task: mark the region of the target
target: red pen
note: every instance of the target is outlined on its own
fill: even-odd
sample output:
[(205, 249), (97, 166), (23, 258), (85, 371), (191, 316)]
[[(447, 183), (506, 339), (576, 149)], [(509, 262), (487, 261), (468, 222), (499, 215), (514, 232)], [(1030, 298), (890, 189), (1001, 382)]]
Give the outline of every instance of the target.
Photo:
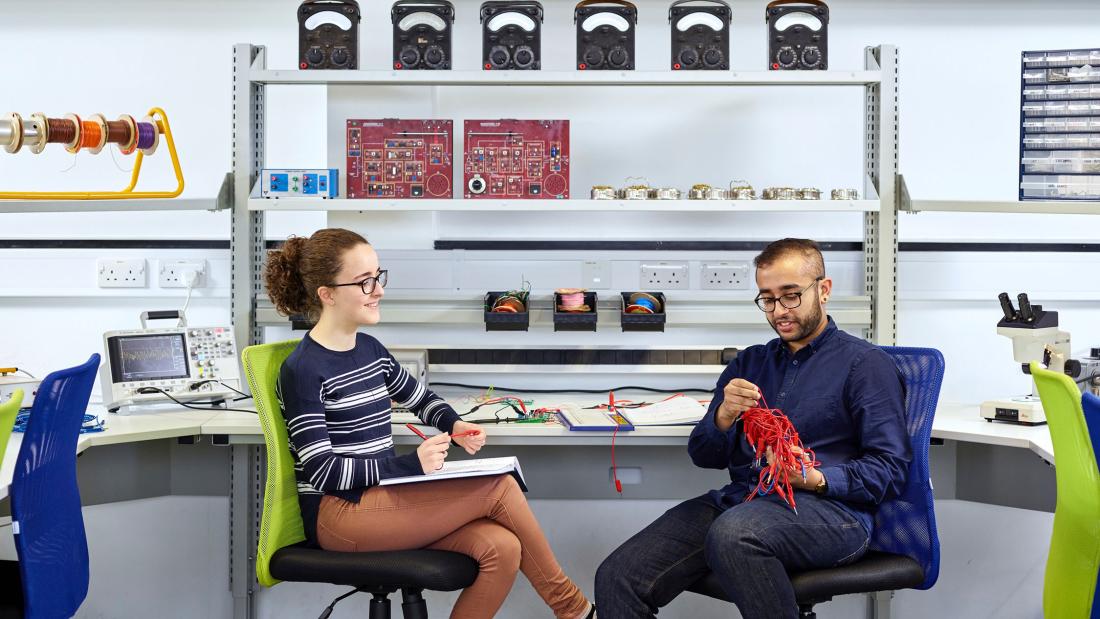
[[(476, 429), (451, 435), (452, 440), (454, 438), (470, 436), (479, 434), (482, 432)], [(406, 427), (425, 440), (429, 438), (413, 425), (407, 422)]]
[(406, 423), (406, 427), (419, 436), (425, 441), (429, 438), (418, 429), (410, 423)]

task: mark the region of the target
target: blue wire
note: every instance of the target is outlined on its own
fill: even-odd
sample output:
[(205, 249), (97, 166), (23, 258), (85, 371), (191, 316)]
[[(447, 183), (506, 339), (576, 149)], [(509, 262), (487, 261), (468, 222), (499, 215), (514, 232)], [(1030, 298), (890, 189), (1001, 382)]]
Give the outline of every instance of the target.
[[(79, 433), (82, 434), (100, 432), (105, 430), (104, 423), (94, 415), (85, 413)], [(13, 427), (13, 432), (18, 432), (22, 433), (26, 431), (27, 424), (29, 420), (31, 409), (27, 408), (22, 408), (16, 417), (15, 423)]]

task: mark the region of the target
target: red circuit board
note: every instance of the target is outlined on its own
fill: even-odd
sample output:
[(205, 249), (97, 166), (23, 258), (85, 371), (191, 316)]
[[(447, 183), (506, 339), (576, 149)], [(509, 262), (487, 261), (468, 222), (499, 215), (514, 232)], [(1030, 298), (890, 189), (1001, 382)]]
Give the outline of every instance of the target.
[(409, 120), (387, 119), (372, 120), (348, 119), (347, 124), (347, 198), (451, 198), (453, 124), (452, 120)]
[(464, 194), (465, 198), (567, 199), (569, 195), (569, 120), (466, 120), (464, 124)]

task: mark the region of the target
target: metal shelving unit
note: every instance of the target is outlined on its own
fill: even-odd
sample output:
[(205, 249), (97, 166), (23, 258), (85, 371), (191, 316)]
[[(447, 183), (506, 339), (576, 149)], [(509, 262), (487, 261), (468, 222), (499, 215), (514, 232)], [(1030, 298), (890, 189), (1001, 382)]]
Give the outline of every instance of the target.
[(694, 212), (719, 213), (774, 212), (877, 212), (881, 202), (873, 200), (653, 200), (607, 200), (573, 199), (560, 200), (424, 199), (408, 200), (292, 198), (265, 199), (252, 197), (248, 203), (249, 211), (346, 211), (367, 213), (374, 212), (555, 212)]
[(0, 213), (70, 213), (93, 212), (131, 212), (154, 211), (168, 212), (177, 211), (219, 211), (231, 208), (231, 193), (233, 189), (232, 175), (226, 174), (216, 197), (210, 198), (123, 199), (105, 200), (0, 200)]
[(931, 212), (980, 213), (1021, 214), (1055, 214), (1100, 215), (1100, 201), (1089, 201), (1075, 200), (1071, 201), (1009, 200), (949, 200), (945, 199), (929, 200), (911, 199), (904, 178), (899, 175), (899, 210), (908, 213)]
[[(684, 72), (662, 71), (587, 72), (533, 71), (324, 71), (268, 70), (264, 47), (238, 43), (234, 48), (233, 79), (233, 117), (232, 314), (238, 349), (263, 341), (263, 327), (277, 318), (263, 294), (260, 270), (265, 250), (265, 217), (267, 211), (355, 211), (368, 216), (372, 212), (542, 212), (671, 211), (680, 212), (863, 212), (864, 296), (852, 297), (847, 311), (865, 325), (865, 336), (879, 344), (894, 344), (896, 335), (898, 71), (896, 47), (885, 45), (865, 49), (865, 70), (784, 72), (776, 71)], [(877, 199), (853, 201), (731, 201), (710, 203), (702, 201), (600, 201), (410, 200), (406, 201), (293, 199), (265, 200), (253, 197), (252, 191), (264, 161), (266, 85), (330, 85), (523, 87), (585, 86), (611, 88), (638, 86), (683, 87), (856, 87), (864, 91), (864, 173)], [(253, 564), (259, 482), (262, 478), (262, 458), (255, 446), (233, 445), (231, 485), (231, 514), (244, 509), (249, 517), (230, 518), (230, 578), (236, 619), (252, 616)], [(759, 324), (759, 312), (747, 310), (725, 315), (726, 324)], [(459, 322), (481, 321), (479, 308), (453, 314)]]

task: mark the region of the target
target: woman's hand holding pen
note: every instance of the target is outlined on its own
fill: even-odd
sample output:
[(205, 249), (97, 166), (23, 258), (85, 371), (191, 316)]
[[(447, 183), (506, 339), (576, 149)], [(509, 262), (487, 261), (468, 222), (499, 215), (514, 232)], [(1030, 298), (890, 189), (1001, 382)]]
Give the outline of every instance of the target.
[(450, 442), (450, 435), (446, 433), (441, 433), (428, 438), (417, 447), (417, 453), (423, 470), (425, 474), (441, 469), (446, 458)]
[(463, 421), (458, 421), (454, 423), (452, 439), (470, 455), (477, 453), (486, 444), (486, 435), (483, 429), (479, 426), (475, 424)]

